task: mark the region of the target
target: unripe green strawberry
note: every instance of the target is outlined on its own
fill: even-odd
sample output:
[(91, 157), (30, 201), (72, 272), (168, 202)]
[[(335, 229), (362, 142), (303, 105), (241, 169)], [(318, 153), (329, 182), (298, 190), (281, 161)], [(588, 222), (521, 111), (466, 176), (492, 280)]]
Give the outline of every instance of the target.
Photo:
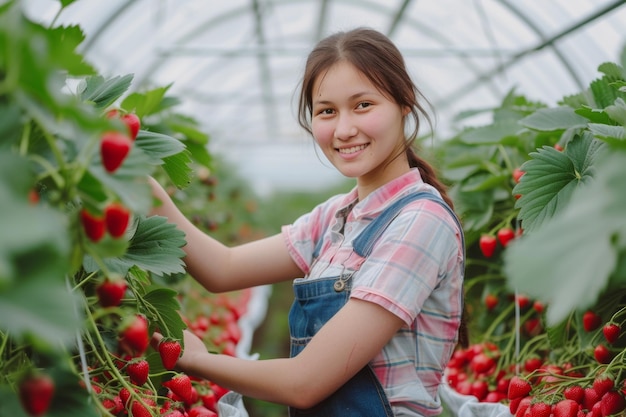
[(54, 382), (50, 376), (43, 374), (38, 374), (36, 375), (32, 375), (21, 381), (19, 388), (19, 395), (22, 405), (29, 415), (37, 417), (45, 414), (49, 409), (55, 390), (55, 386)]
[(179, 342), (175, 340), (168, 340), (164, 339), (159, 342), (158, 349), (164, 367), (168, 370), (173, 370), (180, 356), (182, 350)]
[(113, 202), (106, 207), (104, 213), (104, 217), (107, 230), (112, 237), (118, 238), (124, 235), (128, 226), (130, 217), (130, 212), (121, 203)]
[(112, 131), (104, 133), (101, 139), (100, 150), (102, 163), (106, 170), (111, 173), (115, 172), (122, 164), (129, 152), (132, 145), (131, 139), (126, 135), (120, 132)]
[(80, 217), (84, 232), (91, 241), (97, 242), (102, 239), (106, 231), (106, 228), (104, 218), (90, 213), (87, 209), (82, 209), (80, 213)]

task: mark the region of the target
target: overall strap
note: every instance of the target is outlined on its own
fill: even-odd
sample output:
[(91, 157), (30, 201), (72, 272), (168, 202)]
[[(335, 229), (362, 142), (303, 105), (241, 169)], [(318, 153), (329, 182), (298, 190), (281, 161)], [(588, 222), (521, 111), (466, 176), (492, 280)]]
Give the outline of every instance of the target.
[(464, 249), (464, 245), (463, 229), (454, 211), (439, 197), (431, 193), (422, 191), (404, 196), (389, 206), (376, 218), (372, 221), (358, 237), (353, 240), (353, 248), (356, 253), (364, 258), (370, 255), (374, 245), (392, 221), (400, 212), (404, 206), (413, 201), (420, 199), (427, 199), (441, 204), (451, 215), (457, 224)]

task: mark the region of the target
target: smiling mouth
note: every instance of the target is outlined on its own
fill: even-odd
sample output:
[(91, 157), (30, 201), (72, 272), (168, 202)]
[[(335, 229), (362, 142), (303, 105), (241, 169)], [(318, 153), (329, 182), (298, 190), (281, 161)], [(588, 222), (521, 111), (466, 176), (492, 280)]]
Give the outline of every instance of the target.
[(352, 146), (354, 147), (346, 148), (339, 148), (337, 149), (340, 154), (350, 154), (355, 153), (364, 149), (369, 145), (367, 144), (363, 144), (365, 145)]

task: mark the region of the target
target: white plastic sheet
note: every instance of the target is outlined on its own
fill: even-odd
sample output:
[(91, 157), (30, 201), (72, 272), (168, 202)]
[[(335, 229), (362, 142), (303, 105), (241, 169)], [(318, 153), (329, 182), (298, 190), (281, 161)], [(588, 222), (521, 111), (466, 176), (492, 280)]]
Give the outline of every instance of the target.
[(448, 385), (444, 384), (440, 388), (439, 392), (441, 399), (454, 416), (461, 417), (512, 417), (508, 406), (501, 403), (495, 403), (479, 402), (477, 398), (473, 396), (463, 395), (457, 392)]

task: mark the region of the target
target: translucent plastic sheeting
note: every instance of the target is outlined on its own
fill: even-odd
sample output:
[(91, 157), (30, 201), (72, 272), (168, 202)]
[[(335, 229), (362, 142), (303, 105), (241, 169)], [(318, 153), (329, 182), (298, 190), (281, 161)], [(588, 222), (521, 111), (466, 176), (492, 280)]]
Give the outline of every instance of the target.
[[(624, 0), (437, 0), (231, 0), (227, 2), (196, 0), (79, 0), (67, 8), (55, 19), (59, 24), (79, 23), (88, 35), (83, 49), (89, 60), (106, 75), (135, 74), (133, 89), (173, 84), (170, 91), (185, 102), (180, 109), (201, 121), (213, 138), (212, 149), (226, 155), (263, 188), (289, 182), (297, 186), (322, 184), (336, 177), (298, 125), (295, 116), (298, 83), (307, 54), (317, 40), (329, 33), (359, 26), (369, 26), (388, 34), (405, 55), (408, 67), (425, 96), (433, 105), (436, 120), (435, 135), (441, 138), (449, 137), (462, 126), (485, 123), (480, 117), (458, 121), (454, 118), (460, 111), (497, 106), (508, 91), (514, 88), (531, 99), (551, 105), (564, 96), (578, 92), (597, 76), (597, 66), (606, 61), (618, 61), (626, 38), (626, 9)], [(60, 2), (53, 0), (27, 0), (30, 17), (51, 23), (60, 8)]]

